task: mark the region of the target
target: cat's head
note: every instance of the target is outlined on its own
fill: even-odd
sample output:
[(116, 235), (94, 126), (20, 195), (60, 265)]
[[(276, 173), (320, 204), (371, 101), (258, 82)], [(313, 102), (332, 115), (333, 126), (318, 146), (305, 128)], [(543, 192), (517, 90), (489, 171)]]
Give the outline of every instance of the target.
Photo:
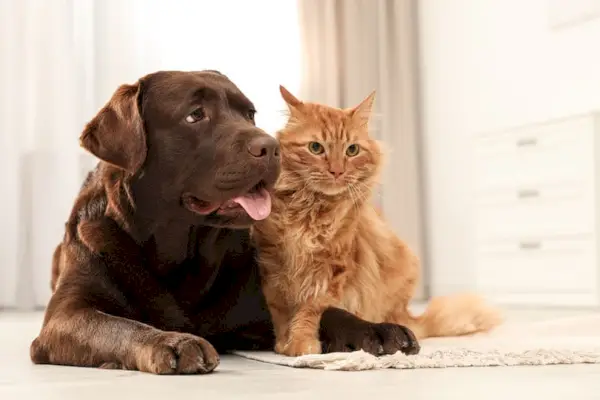
[(345, 192), (364, 193), (369, 192), (379, 174), (382, 156), (379, 144), (369, 136), (368, 128), (375, 92), (372, 93), (356, 106), (348, 109), (341, 109), (314, 103), (302, 102), (281, 85), (280, 92), (289, 109), (289, 119), (284, 129), (276, 134), (280, 141), (282, 166), (284, 184), (292, 190), (294, 185), (317, 192), (329, 195), (335, 195)]

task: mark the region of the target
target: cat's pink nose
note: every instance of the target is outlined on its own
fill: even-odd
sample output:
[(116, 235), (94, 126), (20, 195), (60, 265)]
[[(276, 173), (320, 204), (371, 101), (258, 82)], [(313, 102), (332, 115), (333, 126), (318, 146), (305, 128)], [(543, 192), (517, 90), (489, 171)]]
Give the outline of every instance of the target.
[(345, 172), (343, 167), (341, 166), (330, 166), (329, 171), (332, 176), (336, 179), (340, 177)]

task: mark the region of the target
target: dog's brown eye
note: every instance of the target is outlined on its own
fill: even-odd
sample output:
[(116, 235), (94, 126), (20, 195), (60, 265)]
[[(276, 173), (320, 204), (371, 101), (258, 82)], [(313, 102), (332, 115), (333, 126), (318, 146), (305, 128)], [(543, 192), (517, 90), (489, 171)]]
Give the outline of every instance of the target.
[(320, 143), (316, 142), (310, 142), (308, 148), (309, 146), (309, 149), (313, 154), (318, 155), (323, 153), (325, 149), (324, 148)]
[(356, 144), (352, 144), (347, 148), (346, 153), (349, 157), (351, 157), (356, 156), (359, 152), (360, 151), (360, 147)]
[(191, 113), (186, 117), (186, 122), (190, 123), (194, 123), (202, 120), (206, 118), (206, 116), (202, 108), (198, 108)]
[(248, 119), (253, 120), (254, 120), (256, 114), (256, 110), (252, 109), (248, 111), (247, 114)]

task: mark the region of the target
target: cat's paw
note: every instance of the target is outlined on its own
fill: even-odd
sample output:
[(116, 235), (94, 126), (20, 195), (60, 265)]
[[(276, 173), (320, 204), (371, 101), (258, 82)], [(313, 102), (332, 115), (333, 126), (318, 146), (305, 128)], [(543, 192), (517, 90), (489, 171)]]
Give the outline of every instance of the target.
[(310, 354), (320, 354), (322, 351), (322, 349), (320, 341), (312, 338), (307, 339), (293, 339), (285, 343), (276, 343), (275, 347), (275, 351), (280, 354), (293, 357)]

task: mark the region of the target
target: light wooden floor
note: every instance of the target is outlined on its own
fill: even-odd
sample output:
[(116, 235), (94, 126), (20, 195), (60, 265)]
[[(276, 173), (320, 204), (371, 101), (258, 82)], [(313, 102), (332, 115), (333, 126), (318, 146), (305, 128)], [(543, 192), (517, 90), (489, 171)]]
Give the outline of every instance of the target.
[[(383, 398), (408, 400), (431, 399), (500, 399), (504, 400), (533, 399), (600, 399), (600, 365), (572, 365), (537, 367), (458, 368), (442, 369), (366, 371), (360, 372), (335, 372), (286, 368), (251, 361), (231, 356), (224, 357), (217, 373), (204, 376), (182, 376), (164, 377), (134, 372), (49, 366), (33, 366), (28, 359), (29, 342), (37, 335), (41, 320), (41, 314), (6, 314), (0, 314), (0, 400), (46, 399), (51, 400), (93, 400), (142, 399), (146, 400), (205, 399), (340, 399), (347, 400), (364, 398), (371, 400)], [(565, 315), (556, 311), (522, 311), (509, 313), (509, 318), (530, 319), (544, 319)]]

